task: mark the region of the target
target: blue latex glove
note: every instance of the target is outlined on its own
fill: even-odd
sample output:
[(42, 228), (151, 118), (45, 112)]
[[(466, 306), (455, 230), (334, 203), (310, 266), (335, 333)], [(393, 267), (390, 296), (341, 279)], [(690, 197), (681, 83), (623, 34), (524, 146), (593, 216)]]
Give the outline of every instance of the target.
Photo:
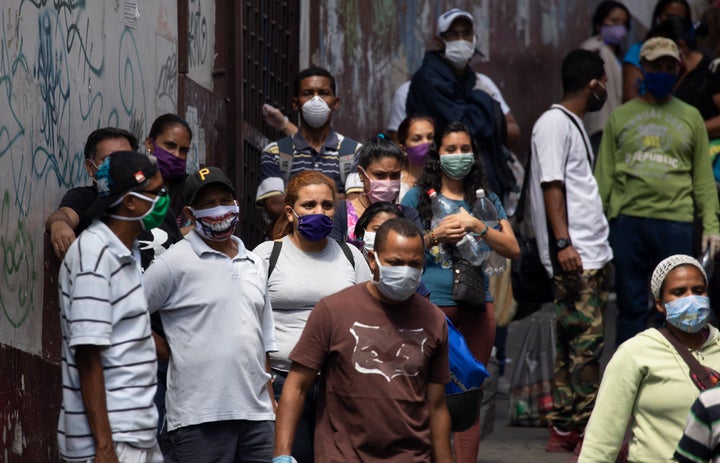
[(281, 456), (277, 456), (273, 458), (272, 463), (297, 463), (297, 461), (291, 456), (287, 455), (283, 455)]

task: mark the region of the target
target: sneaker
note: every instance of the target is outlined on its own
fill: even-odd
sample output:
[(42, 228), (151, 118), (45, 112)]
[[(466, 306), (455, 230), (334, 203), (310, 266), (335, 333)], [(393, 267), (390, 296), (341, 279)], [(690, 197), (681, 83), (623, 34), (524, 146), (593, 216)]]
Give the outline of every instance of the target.
[(553, 425), (550, 429), (551, 434), (546, 446), (546, 451), (551, 452), (573, 452), (578, 443), (579, 436), (577, 431), (561, 431)]

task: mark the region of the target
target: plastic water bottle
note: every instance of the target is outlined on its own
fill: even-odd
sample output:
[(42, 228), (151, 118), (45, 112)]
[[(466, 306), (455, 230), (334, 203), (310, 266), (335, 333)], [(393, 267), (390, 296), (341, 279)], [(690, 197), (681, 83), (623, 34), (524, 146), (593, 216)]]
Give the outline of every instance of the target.
[[(487, 226), (500, 231), (500, 225), (497, 211), (491, 201), (486, 196), (484, 189), (477, 189), (476, 194), (477, 199), (473, 209), (473, 215), (484, 222)], [(489, 276), (502, 274), (506, 269), (506, 259), (495, 251), (491, 251), (489, 256), (483, 263), (483, 271)]]
[[(434, 230), (442, 220), (449, 215), (456, 214), (460, 208), (452, 201), (442, 195), (440, 195), (432, 188), (428, 190), (428, 196), (430, 196), (430, 204), (432, 208), (433, 216), (431, 225)], [(445, 268), (450, 268), (452, 265), (452, 257), (445, 246), (440, 245), (432, 247), (431, 252), (440, 261), (440, 265)]]
[(478, 266), (483, 264), (491, 255), (492, 251), (482, 239), (470, 233), (464, 236), (456, 245), (457, 248), (461, 256), (473, 265)]
[(458, 212), (459, 208), (453, 201), (439, 194), (433, 189), (428, 189), (427, 192), (431, 200), (431, 204), (433, 217), (433, 220), (438, 220), (438, 222), (447, 216)]
[[(466, 234), (456, 245), (457, 249), (462, 257), (474, 265), (481, 265), (489, 256), (491, 251), (483, 241), (471, 234)], [(452, 201), (438, 194), (435, 190), (431, 189), (427, 191), (431, 199), (431, 203), (433, 214), (433, 220), (432, 224), (433, 228), (446, 216), (459, 212), (459, 207)], [(451, 264), (450, 254), (441, 247), (440, 248), (441, 263), (448, 268)]]
[(498, 213), (491, 201), (486, 196), (484, 189), (475, 190), (477, 199), (473, 207), (472, 214), (477, 218), (483, 221), (488, 226), (492, 228), (498, 229), (499, 227)]
[[(449, 215), (457, 213), (459, 208), (455, 203), (441, 195), (439, 195), (434, 189), (430, 189), (426, 192), (430, 198), (431, 202), (432, 215), (431, 228), (435, 229), (442, 219)], [(442, 267), (447, 268), (451, 267), (452, 263), (451, 254), (441, 245), (433, 246), (431, 251), (439, 261)]]

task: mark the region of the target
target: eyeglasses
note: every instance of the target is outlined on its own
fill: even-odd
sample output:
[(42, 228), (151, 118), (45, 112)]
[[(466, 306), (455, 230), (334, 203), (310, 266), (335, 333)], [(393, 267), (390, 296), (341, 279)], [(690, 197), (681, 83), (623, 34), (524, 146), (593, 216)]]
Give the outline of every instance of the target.
[(144, 193), (151, 194), (157, 196), (164, 196), (168, 195), (168, 190), (166, 186), (163, 186), (159, 188), (160, 189), (149, 191), (151, 190), (146, 190), (138, 193)]

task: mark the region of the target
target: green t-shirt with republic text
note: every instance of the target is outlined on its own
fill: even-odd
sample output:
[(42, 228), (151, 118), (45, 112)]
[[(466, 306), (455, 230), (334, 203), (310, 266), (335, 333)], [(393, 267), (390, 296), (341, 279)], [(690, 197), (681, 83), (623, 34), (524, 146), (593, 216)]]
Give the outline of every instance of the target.
[(708, 138), (702, 117), (695, 108), (673, 97), (665, 104), (649, 103), (640, 98), (636, 98), (615, 109), (605, 127), (595, 169), (595, 173), (605, 213), (610, 220), (621, 214), (637, 217), (660, 219), (692, 223), (695, 207), (702, 220), (704, 233), (719, 233), (718, 212), (720, 208), (708, 152)]

